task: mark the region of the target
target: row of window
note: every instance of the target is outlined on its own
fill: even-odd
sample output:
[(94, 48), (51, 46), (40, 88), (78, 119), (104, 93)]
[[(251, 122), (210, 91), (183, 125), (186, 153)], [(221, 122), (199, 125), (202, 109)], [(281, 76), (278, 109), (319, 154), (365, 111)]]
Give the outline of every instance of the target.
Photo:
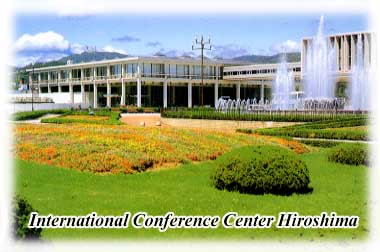
[[(166, 72), (168, 76), (172, 78), (200, 78), (201, 74), (201, 66), (180, 65), (174, 64), (168, 64), (165, 70), (165, 64), (149, 64), (145, 63), (140, 65), (142, 66), (141, 72), (143, 77), (164, 77)], [(137, 73), (137, 69), (138, 67), (136, 63), (131, 64), (123, 64), (114, 65), (110, 66), (110, 75), (113, 76), (114, 75), (121, 76), (122, 72), (122, 67), (124, 67), (124, 71), (126, 75), (133, 74)], [(216, 66), (203, 66), (203, 74), (205, 78), (216, 77)], [(48, 74), (50, 74), (50, 80), (54, 81), (58, 79), (58, 70), (53, 72), (44, 72), (40, 73), (41, 81), (45, 81), (49, 79)], [(96, 76), (107, 76), (107, 66), (101, 66), (95, 68), (95, 72)], [(81, 69), (71, 69), (71, 78), (76, 79), (82, 78), (82, 73)], [(84, 68), (83, 71), (84, 78), (88, 78), (93, 77), (94, 72), (94, 68)], [(68, 79), (69, 77), (70, 70), (63, 70), (59, 71), (62, 79)], [(38, 80), (38, 76), (36, 72), (32, 77), (34, 82)], [(190, 69), (193, 72), (190, 75)]]
[[(277, 71), (276, 67), (271, 69), (258, 69), (252, 70), (234, 71), (226, 71), (222, 74), (225, 76), (242, 75), (246, 75), (263, 74), (267, 74), (276, 73)], [(294, 72), (300, 72), (301, 70), (301, 68), (300, 67), (297, 67), (290, 69)]]

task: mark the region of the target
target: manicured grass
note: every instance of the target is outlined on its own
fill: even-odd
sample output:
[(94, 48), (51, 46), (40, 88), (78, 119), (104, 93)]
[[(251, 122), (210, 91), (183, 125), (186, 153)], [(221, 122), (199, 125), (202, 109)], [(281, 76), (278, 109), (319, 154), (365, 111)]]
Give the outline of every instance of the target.
[(153, 215), (162, 215), (171, 210), (178, 215), (223, 215), (229, 211), (235, 211), (242, 215), (276, 215), (282, 211), (297, 211), (303, 215), (318, 215), (322, 212), (336, 212), (340, 215), (360, 215), (360, 225), (358, 229), (270, 229), (266, 230), (252, 229), (225, 229), (221, 227), (217, 229), (175, 229), (162, 233), (155, 229), (92, 229), (45, 229), (42, 233), (43, 239), (58, 239), (62, 238), (75, 239), (101, 238), (146, 239), (184, 239), (191, 238), (208, 240), (212, 239), (253, 240), (276, 240), (287, 241), (293, 239), (309, 241), (345, 239), (349, 240), (362, 239), (368, 234), (367, 201), (367, 167), (338, 164), (327, 161), (326, 150), (299, 155), (306, 162), (310, 172), (311, 184), (314, 190), (311, 194), (286, 196), (264, 195), (251, 195), (217, 190), (211, 184), (210, 175), (215, 163), (211, 161), (184, 165), (178, 168), (127, 175), (120, 174), (104, 176), (86, 172), (79, 172), (71, 169), (59, 168), (19, 160), (15, 161), (16, 192), (27, 199), (40, 214), (72, 215), (73, 214), (84, 215), (94, 211), (103, 215), (111, 214), (119, 215), (128, 210), (133, 214), (139, 211), (145, 211)]

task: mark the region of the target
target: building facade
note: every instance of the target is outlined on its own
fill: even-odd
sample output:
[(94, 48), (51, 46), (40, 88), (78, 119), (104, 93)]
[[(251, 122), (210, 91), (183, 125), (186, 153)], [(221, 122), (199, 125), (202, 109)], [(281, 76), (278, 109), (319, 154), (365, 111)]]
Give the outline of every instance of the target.
[[(158, 107), (185, 106), (190, 107), (202, 105), (213, 106), (221, 96), (228, 97), (232, 99), (255, 99), (263, 102), (271, 97), (271, 86), (279, 64), (252, 64), (234, 61), (205, 59), (203, 71), (203, 85), (202, 87), (200, 58), (139, 57), (129, 57), (127, 58), (72, 64), (32, 69), (27, 69), (29, 76), (29, 82), (38, 87), (38, 96), (43, 97), (50, 97), (57, 103), (70, 103), (74, 105), (97, 107), (108, 107), (130, 105), (150, 107)], [(330, 42), (336, 49), (338, 83), (348, 83), (350, 74), (356, 54), (355, 48), (358, 38), (363, 39), (365, 63), (371, 65), (371, 42), (373, 35), (367, 32), (332, 35), (328, 37)], [(305, 73), (307, 48), (311, 38), (303, 38), (301, 44), (301, 62), (288, 63), (288, 69), (294, 73), (296, 86), (301, 86)], [(201, 93), (203, 93), (203, 104), (201, 100)]]

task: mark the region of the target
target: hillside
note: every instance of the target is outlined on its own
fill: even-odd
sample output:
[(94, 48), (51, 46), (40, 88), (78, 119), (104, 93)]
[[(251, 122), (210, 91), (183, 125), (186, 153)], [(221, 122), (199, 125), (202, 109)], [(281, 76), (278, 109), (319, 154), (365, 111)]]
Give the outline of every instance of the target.
[[(74, 63), (79, 63), (86, 62), (103, 60), (121, 58), (127, 57), (128, 55), (118, 53), (114, 52), (84, 52), (80, 54), (73, 54), (62, 58), (58, 60), (41, 63), (39, 62), (35, 63), (35, 68), (42, 67), (61, 65), (66, 65), (68, 60), (71, 60), (73, 64)], [(33, 66), (29, 64), (17, 70), (22, 70), (27, 68), (31, 68)]]
[[(272, 63), (276, 63), (280, 62), (280, 60), (281, 54), (276, 54), (271, 56), (255, 55), (246, 55), (233, 58), (233, 60), (241, 61), (245, 61), (260, 64)], [(287, 62), (299, 62), (301, 57), (301, 55), (299, 52), (296, 52), (292, 53), (288, 53), (286, 54)]]

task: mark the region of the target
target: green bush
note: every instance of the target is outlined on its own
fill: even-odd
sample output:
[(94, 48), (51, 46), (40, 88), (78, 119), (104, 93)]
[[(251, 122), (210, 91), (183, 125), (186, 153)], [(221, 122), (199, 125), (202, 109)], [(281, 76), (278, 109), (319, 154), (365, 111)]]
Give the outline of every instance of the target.
[(330, 148), (336, 146), (340, 144), (339, 142), (333, 141), (315, 140), (300, 140), (298, 141), (304, 144), (316, 147), (326, 148)]
[(369, 161), (368, 150), (368, 146), (365, 144), (356, 143), (354, 144), (348, 143), (344, 143), (338, 145), (330, 150), (328, 154), (328, 160), (334, 162), (352, 165), (368, 165)]
[(253, 121), (271, 121), (294, 122), (309, 122), (338, 120), (359, 119), (367, 118), (367, 114), (355, 114), (333, 113), (304, 112), (302, 111), (264, 111), (260, 110), (248, 112), (248, 113), (238, 110), (225, 112), (217, 111), (213, 108), (207, 107), (198, 107), (193, 108), (172, 108), (163, 110), (161, 114), (162, 117), (173, 118), (205, 119), (216, 120), (230, 120)]
[(24, 199), (18, 196), (15, 196), (12, 203), (13, 207), (13, 216), (12, 220), (13, 228), (13, 232), (14, 236), (18, 239), (36, 239), (40, 238), (42, 230), (41, 228), (28, 228), (28, 224), (31, 212), (36, 212), (36, 210)]
[(217, 165), (211, 176), (212, 183), (218, 189), (232, 191), (237, 191), (242, 193), (255, 194), (259, 194), (270, 193), (280, 195), (289, 195), (293, 193), (306, 193), (312, 190), (309, 186), (310, 181), (309, 177), (309, 173), (305, 163), (293, 152), (284, 148), (275, 146), (248, 146), (239, 148), (221, 156), (217, 160)]
[(71, 110), (67, 109), (57, 109), (53, 110), (42, 110), (28, 111), (18, 112), (14, 113), (11, 117), (11, 120), (16, 121), (24, 120), (28, 120), (35, 119), (47, 114), (64, 114), (69, 112)]
[[(366, 125), (367, 119), (365, 115), (363, 115), (354, 117), (350, 115), (346, 115), (347, 117), (338, 119), (315, 122), (296, 125), (278, 128), (268, 128), (258, 129), (253, 132), (264, 135), (287, 137), (316, 138), (331, 139), (361, 140), (368, 140), (368, 134), (367, 130), (363, 129), (345, 128), (343, 127), (350, 127), (361, 126)], [(335, 130), (338, 128), (342, 128), (344, 129)]]

